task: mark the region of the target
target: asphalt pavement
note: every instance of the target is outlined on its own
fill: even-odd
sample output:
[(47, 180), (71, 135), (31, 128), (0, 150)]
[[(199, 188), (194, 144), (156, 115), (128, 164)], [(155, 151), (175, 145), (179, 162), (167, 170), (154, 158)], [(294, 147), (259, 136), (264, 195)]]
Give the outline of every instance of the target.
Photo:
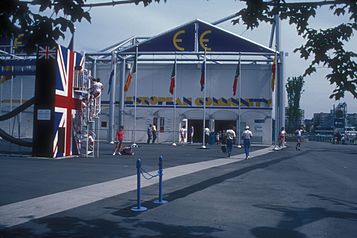
[[(352, 145), (337, 145), (315, 142), (308, 142), (303, 144), (301, 151), (296, 151), (293, 144), (282, 150), (264, 154), (248, 160), (241, 160), (242, 149), (235, 148), (231, 159), (236, 161), (171, 178), (163, 182), (164, 198), (169, 202), (160, 206), (152, 202), (158, 198), (158, 187), (157, 183), (142, 188), (142, 205), (149, 209), (144, 212), (134, 212), (130, 209), (136, 205), (136, 189), (104, 198), (97, 201), (39, 218), (26, 217), (29, 221), (18, 225), (6, 227), (0, 224), (0, 238), (31, 237), (264, 237), (335, 237), (354, 237), (357, 232), (356, 172), (357, 164), (357, 147)], [(200, 145), (181, 145), (174, 147), (167, 145), (141, 145), (135, 151), (135, 156), (111, 156), (113, 145), (103, 143), (100, 147), (101, 154), (99, 158), (77, 158), (60, 160), (36, 159), (29, 157), (24, 153), (19, 156), (2, 156), (0, 160), (0, 209), (11, 205), (72, 191), (85, 187), (111, 183), (118, 183), (135, 174), (135, 163), (138, 158), (142, 160), (145, 171), (156, 171), (159, 156), (164, 155), (164, 176), (170, 177), (170, 169), (182, 166), (188, 170), (199, 164), (226, 160), (219, 147), (214, 145), (205, 150), (200, 149)], [(252, 147), (257, 152), (267, 148), (261, 147)], [(69, 195), (66, 202), (72, 204)]]

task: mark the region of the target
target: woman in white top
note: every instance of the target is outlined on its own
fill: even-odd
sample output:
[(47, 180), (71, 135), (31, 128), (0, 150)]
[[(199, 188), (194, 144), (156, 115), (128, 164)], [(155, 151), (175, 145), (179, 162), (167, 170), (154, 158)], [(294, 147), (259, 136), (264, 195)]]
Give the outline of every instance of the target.
[(279, 134), (279, 147), (284, 147), (285, 145), (286, 132), (284, 127), (282, 127)]
[(95, 79), (93, 79), (93, 84), (91, 88), (91, 95), (92, 99), (94, 99), (98, 97), (101, 93), (103, 89), (104, 88), (102, 83), (101, 83), (99, 78)]

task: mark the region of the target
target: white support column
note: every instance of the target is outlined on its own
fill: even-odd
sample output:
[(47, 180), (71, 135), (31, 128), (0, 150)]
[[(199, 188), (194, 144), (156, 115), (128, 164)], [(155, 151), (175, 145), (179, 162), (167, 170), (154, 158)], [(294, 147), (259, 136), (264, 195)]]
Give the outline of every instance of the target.
[(124, 118), (125, 102), (124, 87), (125, 83), (126, 69), (126, 60), (125, 58), (121, 58), (121, 67), (120, 88), (119, 95), (120, 101), (119, 118), (119, 126), (124, 126)]
[(111, 85), (108, 86), (111, 87), (110, 95), (109, 114), (109, 127), (107, 140), (110, 142), (112, 142), (114, 138), (115, 126), (115, 119), (114, 115), (115, 107), (115, 101), (116, 81), (116, 67), (117, 61), (115, 52), (112, 52), (112, 71), (114, 71), (113, 76), (111, 80)]
[(279, 131), (281, 127), (285, 127), (285, 95), (286, 91), (285, 90), (285, 74), (284, 69), (285, 59), (284, 61), (285, 55), (284, 57), (285, 52), (284, 51), (280, 51), (280, 64), (278, 68), (278, 80), (279, 78), (278, 84), (280, 93), (280, 97), (279, 104), (281, 109), (279, 112), (279, 117), (281, 121), (280, 122), (280, 126)]
[[(280, 112), (282, 109), (283, 105), (279, 104), (281, 103), (281, 86), (280, 63), (280, 59), (281, 55), (278, 55), (276, 65), (277, 69), (276, 78), (276, 84), (275, 91), (276, 89), (275, 96), (275, 135), (274, 142), (277, 146), (278, 142), (278, 135), (282, 124), (281, 123), (282, 118), (280, 117), (281, 113)], [(276, 44), (276, 51), (280, 52), (280, 19), (278, 15), (275, 15), (276, 31), (276, 36), (275, 40)]]

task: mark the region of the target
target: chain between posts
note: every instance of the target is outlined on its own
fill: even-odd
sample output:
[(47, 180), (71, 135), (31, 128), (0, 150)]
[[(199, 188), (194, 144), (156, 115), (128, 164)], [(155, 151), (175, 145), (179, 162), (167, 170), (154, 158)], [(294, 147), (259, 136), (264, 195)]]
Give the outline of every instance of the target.
[[(152, 174), (148, 172), (142, 168), (140, 168), (140, 172), (145, 179), (148, 180), (149, 180), (155, 177), (159, 176), (159, 172), (156, 173), (158, 174)], [(149, 177), (146, 177), (146, 175), (149, 175)]]
[(159, 177), (159, 199), (154, 201), (154, 203), (158, 204), (162, 204), (167, 203), (167, 201), (163, 199), (163, 191), (162, 184), (163, 178), (162, 180), (163, 172), (163, 156), (159, 156), (159, 169), (156, 174), (153, 174), (148, 172), (142, 168), (142, 164), (140, 159), (138, 159), (136, 164), (137, 172), (137, 206), (130, 209), (133, 211), (138, 212), (139, 212), (147, 210), (147, 208), (142, 206), (141, 205), (141, 175), (147, 180), (149, 180), (155, 177)]

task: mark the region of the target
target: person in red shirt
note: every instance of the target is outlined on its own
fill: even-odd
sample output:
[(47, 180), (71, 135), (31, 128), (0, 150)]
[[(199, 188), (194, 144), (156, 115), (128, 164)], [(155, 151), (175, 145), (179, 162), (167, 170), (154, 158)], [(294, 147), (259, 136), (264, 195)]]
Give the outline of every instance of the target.
[(116, 134), (117, 138), (117, 142), (116, 145), (113, 155), (116, 155), (118, 153), (120, 155), (121, 155), (120, 150), (122, 148), (122, 144), (124, 137), (124, 133), (123, 128), (124, 127), (120, 126)]

